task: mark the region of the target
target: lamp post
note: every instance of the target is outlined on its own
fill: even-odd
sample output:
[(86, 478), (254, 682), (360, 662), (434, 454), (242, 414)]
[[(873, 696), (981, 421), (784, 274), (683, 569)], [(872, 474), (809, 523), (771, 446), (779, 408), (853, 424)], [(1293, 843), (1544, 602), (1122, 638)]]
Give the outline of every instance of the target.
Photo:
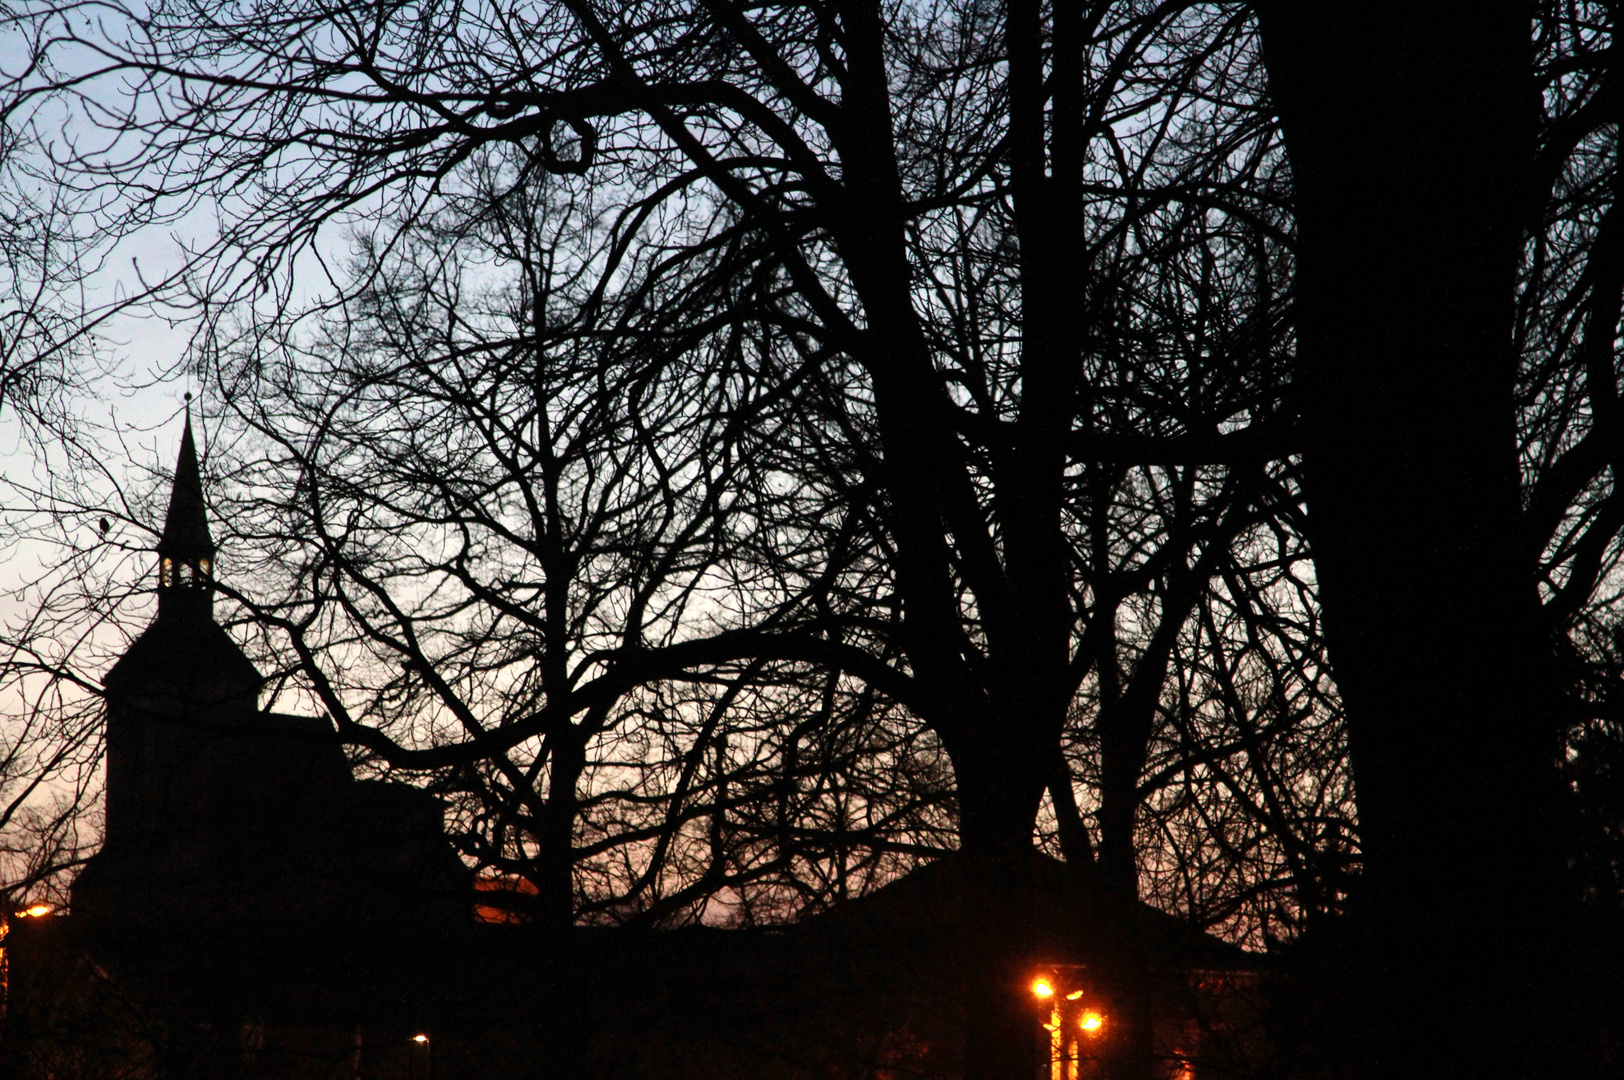
[[(430, 1036), (425, 1032), (419, 1032), (410, 1037), (413, 1044), (411, 1075), (414, 1080), (432, 1080), (432, 1048)], [(418, 1068), (420, 1062), (422, 1067)]]
[[(1040, 1009), (1046, 1009), (1049, 1018), (1040, 1025), (1048, 1034), (1050, 1068), (1047, 1080), (1078, 1080), (1083, 1046), (1101, 1038), (1106, 1034), (1108, 1016), (1082, 978), (1082, 966), (1068, 966), (1039, 974), (1031, 981), (1030, 990)], [(1097, 1060), (1097, 1055), (1090, 1055), (1089, 1060)]]

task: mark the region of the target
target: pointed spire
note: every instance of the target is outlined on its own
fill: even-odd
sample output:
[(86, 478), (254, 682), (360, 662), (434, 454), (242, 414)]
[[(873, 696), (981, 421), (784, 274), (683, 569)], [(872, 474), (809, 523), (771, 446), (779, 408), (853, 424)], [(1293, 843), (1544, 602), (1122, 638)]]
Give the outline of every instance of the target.
[(208, 525), (206, 505), (203, 496), (200, 470), (192, 428), (190, 408), (191, 394), (186, 393), (186, 418), (163, 533), (157, 548), (158, 553), (177, 562), (195, 563), (201, 560), (212, 560), (216, 550)]
[(214, 558), (216, 548), (209, 529), (199, 466), (191, 423), (190, 404), (191, 396), (188, 392), (186, 418), (163, 532), (157, 546), (159, 617), (212, 620)]

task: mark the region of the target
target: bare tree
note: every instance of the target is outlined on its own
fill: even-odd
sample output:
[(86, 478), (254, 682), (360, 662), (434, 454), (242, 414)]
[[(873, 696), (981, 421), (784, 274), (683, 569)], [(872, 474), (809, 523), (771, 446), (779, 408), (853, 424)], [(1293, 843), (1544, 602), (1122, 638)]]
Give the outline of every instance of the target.
[[(1554, 1033), (1509, 1058), (1465, 1034), (1519, 986), (1557, 1010), (1563, 919), (1560, 756), (1590, 753), (1612, 719), (1609, 660), (1619, 520), (1612, 480), (1620, 268), (1614, 247), (1613, 13), (1605, 5), (1495, 6), (1470, 23), (1390, 5), (1078, 5), (644, 4), (610, 10), (582, 3), (433, 10), (294, 2), (246, 11), (183, 3), (128, 9), (42, 4), (28, 12), (37, 66), (15, 81), (12, 117), (64, 99), (97, 109), (128, 155), (67, 146), (53, 164), (76, 185), (127, 199), (141, 221), (217, 199), (225, 226), (196, 249), (190, 295), (221, 335), (273, 342), (298, 259), (323, 256), (322, 230), (366, 220), (381, 269), (489, 147), (507, 148), (515, 200), (544, 172), (593, 199), (570, 210), (581, 229), (610, 208), (594, 274), (641, 299), (607, 316), (589, 289), (569, 310), (581, 371), (672, 373), (664, 401), (707, 399), (713, 370), (745, 377), (775, 419), (732, 430), (727, 515), (752, 526), (728, 537), (729, 621), (692, 636), (603, 648), (615, 699), (717, 680), (690, 708), (761, 676), (794, 698), (836, 671), (857, 677), (930, 727), (954, 766), (959, 832), (984, 889), (983, 986), (1020, 946), (1020, 868), (1046, 790), (1061, 843), (1121, 887), (1241, 877), (1179, 903), (1221, 920), (1259, 896), (1288, 895), (1300, 912), (1331, 906), (1357, 851), (1376, 960), (1418, 975), (1407, 1007), (1373, 1018), (1372, 1069), (1399, 1068), (1422, 1032), (1451, 1031), (1415, 1067), (1562, 1071)], [(543, 736), (540, 719), (413, 749), (366, 720), (346, 736), (413, 767), (468, 768)], [(974, 1073), (997, 1074), (1019, 1058), (1014, 1003), (992, 995)], [(1339, 701), (1326, 679), (1320, 606), (1350, 715), (1361, 834), (1351, 842)], [(375, 275), (333, 273), (325, 303), (376, 297)], [(713, 766), (703, 803), (718, 806), (730, 766)], [(1063, 744), (1084, 787), (1081, 805), (1059, 765)]]
[[(939, 799), (893, 783), (874, 789), (855, 780), (879, 756), (906, 772), (917, 757), (892, 705), (842, 683), (758, 660), (726, 635), (798, 602), (795, 593), (741, 577), (730, 555), (752, 523), (739, 480), (749, 441), (775, 426), (794, 389), (762, 380), (740, 363), (737, 318), (704, 292), (696, 304), (641, 271), (648, 246), (618, 257), (623, 234), (596, 226), (590, 189), (549, 183), (514, 189), (487, 172), (464, 204), (399, 237), (392, 252), (366, 254), (356, 271), (370, 283), (348, 311), (303, 348), (289, 344), (261, 358), (225, 405), (249, 429), (230, 468), (243, 484), (222, 510), (238, 531), (253, 618), (293, 660), (289, 672), (381, 766), (436, 769), (434, 782), (463, 806), (467, 854), (539, 886), (538, 911), (554, 925), (585, 917), (691, 918), (718, 894), (744, 895), (763, 877), (798, 883), (820, 802), (801, 790), (805, 782), (838, 784), (876, 813), (864, 838), (844, 841), (853, 868), (913, 839)], [(766, 857), (751, 854), (741, 826), (759, 799), (780, 807), (775, 835), (797, 834)], [(835, 754), (835, 731), (848, 729), (861, 747)], [(819, 752), (805, 753), (808, 728), (830, 739)], [(660, 323), (625, 329), (643, 310)], [(616, 288), (609, 275), (626, 274), (636, 287)]]
[(73, 398), (86, 392), (104, 366), (91, 333), (117, 306), (94, 305), (86, 296), (86, 280), (97, 266), (98, 254), (84, 222), (82, 200), (41, 172), (43, 154), (27, 132), (0, 125), (0, 413), (36, 441), (61, 436), (70, 421)]
[[(1314, 642), (1282, 633), (1247, 654), (1267, 658), (1263, 697), (1249, 701), (1226, 654), (1236, 629), (1270, 622), (1214, 616), (1214, 605), (1284, 602), (1241, 578), (1302, 557), (1295, 530), (1273, 549), (1255, 536), (1299, 499), (1290, 467), (1290, 216), (1251, 23), (1245, 11), (1128, 4), (880, 7), (847, 3), (604, 9), (584, 3), (444, 12), (300, 3), (242, 12), (182, 3), (108, 12), (83, 79), (18, 84), (16, 111), (63, 96), (95, 104), (112, 78), (129, 89), (106, 116), (141, 149), (126, 158), (70, 149), (56, 165), (82, 183), (125, 193), (145, 212), (217, 198), (226, 224), (198, 253), (191, 293), (230, 347), (219, 369), (229, 400), (264, 441), (241, 455), (268, 480), (298, 482), (298, 515), (241, 526), (295, 575), (257, 607), (259, 622), (284, 636), (346, 739), (403, 768), (460, 770), (499, 839), (510, 826), (558, 837), (585, 748), (643, 688), (709, 682), (718, 701), (752, 680), (802, 664), (862, 717), (868, 708), (829, 673), (850, 675), (927, 726), (953, 765), (958, 832), (976, 887), (974, 1076), (1015, 1071), (1030, 1043), (1010, 966), (1024, 961), (1025, 868), (1045, 790), (1073, 850), (1125, 893), (1139, 890), (1138, 838), (1158, 720), (1181, 717), (1185, 763), (1151, 775), (1225, 787), (1212, 763), (1249, 754), (1248, 799), (1293, 858), (1345, 848), (1309, 815), (1265, 799), (1319, 758), (1309, 753), (1286, 779), (1265, 759), (1303, 724), (1338, 731)], [(458, 176), (488, 155), (511, 163), (484, 204), (524, 221), (556, 209), (523, 202), (542, 173), (569, 195), (560, 242), (514, 252), (526, 275), (504, 333), (467, 336), (470, 290), (415, 238), (456, 200)], [(277, 325), (300, 253), (322, 254), (321, 230), (367, 218), (372, 258), (322, 300), (374, 306), (306, 348)], [(1092, 840), (1059, 749), (1069, 722), (1098, 750)], [(75, 5), (45, 6), (32, 24), (39, 57), (66, 57), (88, 42)], [(563, 460), (590, 472), (566, 514), (500, 490), (510, 476), (544, 493)], [(732, 765), (723, 761), (689, 815), (726, 827)], [(1238, 751), (1184, 715), (1192, 693), (1242, 729)], [(438, 283), (430, 291), (386, 279), (397, 254)], [(546, 310), (556, 274), (582, 284), (559, 313)], [(610, 528), (573, 549), (572, 520)], [(1206, 664), (1199, 692), (1169, 686)], [(402, 725), (444, 725), (418, 744)], [(1184, 642), (1212, 659), (1173, 662)], [(375, 433), (361, 420), (402, 405)]]

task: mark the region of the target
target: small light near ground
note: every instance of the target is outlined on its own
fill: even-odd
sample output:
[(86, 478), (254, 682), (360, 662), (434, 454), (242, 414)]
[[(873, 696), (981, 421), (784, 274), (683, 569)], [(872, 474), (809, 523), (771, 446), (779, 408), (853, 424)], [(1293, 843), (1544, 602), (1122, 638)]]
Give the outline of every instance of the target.
[(1082, 1013), (1079, 1019), (1079, 1026), (1085, 1033), (1096, 1034), (1103, 1028), (1104, 1018), (1100, 1013), (1090, 1010)]
[(38, 918), (51, 914), (54, 910), (53, 905), (42, 903), (38, 903), (15, 913), (17, 917), (26, 918)]
[(1046, 979), (1040, 977), (1031, 984), (1032, 993), (1038, 998), (1045, 999), (1052, 997), (1055, 993), (1053, 985)]
[(420, 1033), (412, 1036), (412, 1041), (419, 1044), (425, 1044), (429, 1042), (429, 1038), (426, 1034)]

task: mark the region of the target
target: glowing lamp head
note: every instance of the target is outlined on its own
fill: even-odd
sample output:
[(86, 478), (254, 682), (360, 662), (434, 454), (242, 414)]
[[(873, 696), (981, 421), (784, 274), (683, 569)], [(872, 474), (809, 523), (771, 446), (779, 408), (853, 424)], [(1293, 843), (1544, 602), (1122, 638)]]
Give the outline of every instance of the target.
[(1088, 1010), (1083, 1012), (1079, 1018), (1079, 1026), (1087, 1035), (1097, 1035), (1102, 1031), (1104, 1024), (1104, 1018), (1098, 1011)]
[(1034, 980), (1031, 985), (1031, 990), (1034, 996), (1040, 999), (1047, 999), (1052, 998), (1055, 992), (1053, 985), (1048, 979), (1040, 977)]
[(38, 903), (15, 913), (18, 917), (29, 918), (39, 918), (51, 914), (55, 908), (52, 905), (44, 903)]
[(429, 1037), (423, 1033), (419, 1033), (412, 1036), (412, 1042), (419, 1044), (427, 1044), (429, 1041)]

